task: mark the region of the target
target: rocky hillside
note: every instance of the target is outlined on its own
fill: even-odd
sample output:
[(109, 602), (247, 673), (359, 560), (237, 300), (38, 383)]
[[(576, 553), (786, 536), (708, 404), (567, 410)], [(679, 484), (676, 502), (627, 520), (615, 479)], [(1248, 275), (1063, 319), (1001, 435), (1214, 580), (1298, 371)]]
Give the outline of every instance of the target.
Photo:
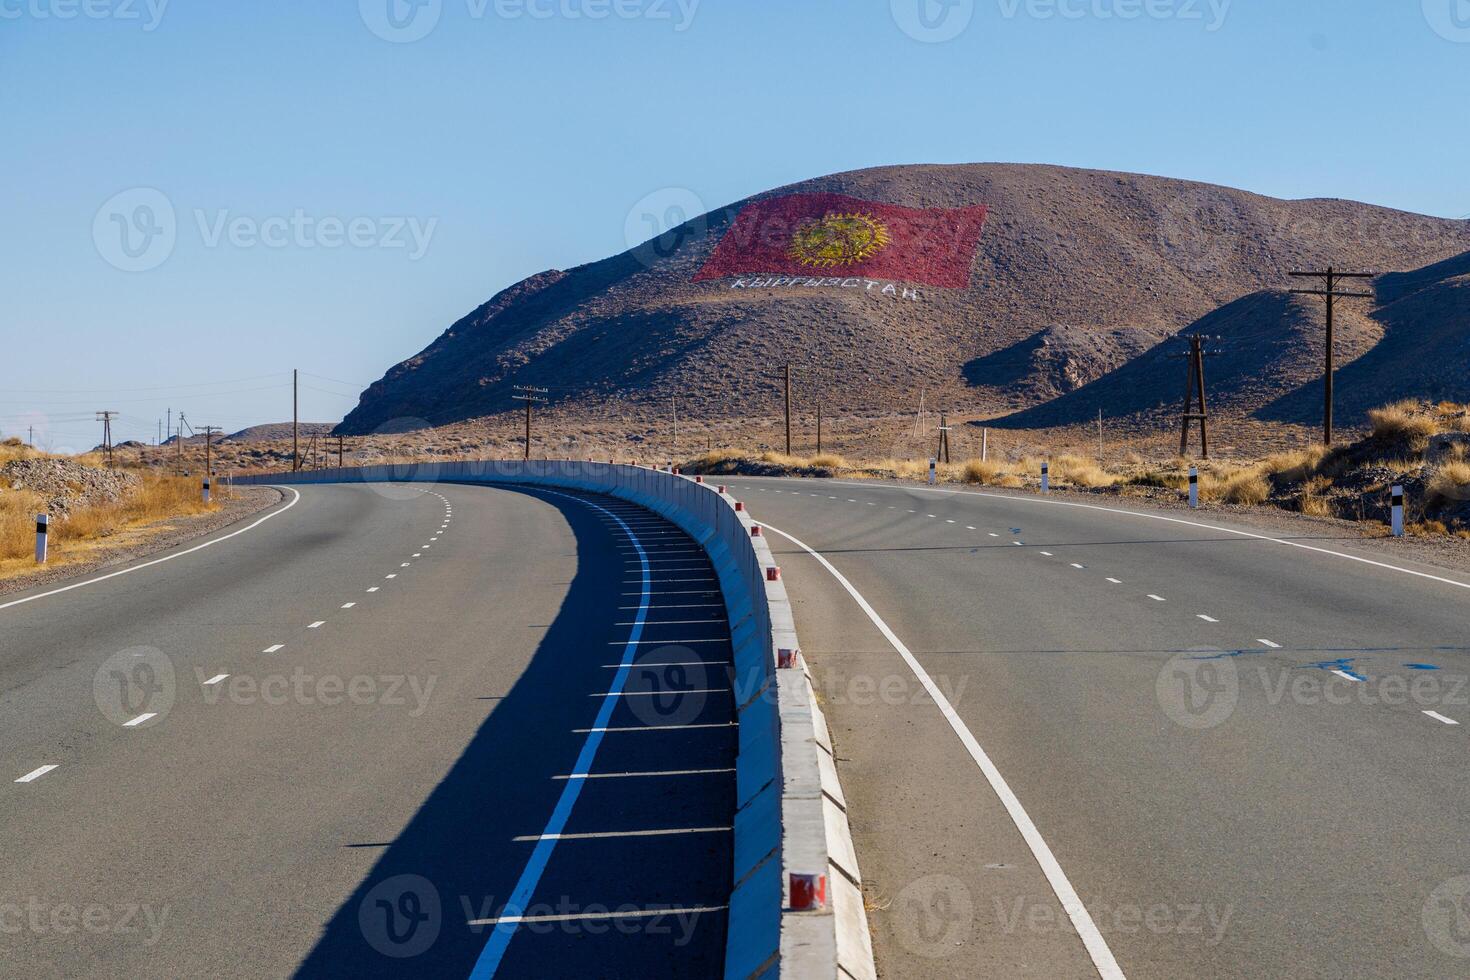
[[(1312, 309), (1280, 293), (1294, 268), (1329, 264), (1395, 274), (1447, 261), (1443, 276), (1425, 271), (1381, 279), (1382, 315), (1347, 314), (1343, 359), (1392, 340), (1393, 324), (1418, 313), (1452, 316), (1465, 297), (1451, 272), (1470, 247), (1470, 225), (1339, 200), (1284, 201), (1210, 185), (1147, 176), (1028, 165), (895, 166), (834, 175), (777, 189), (712, 212), (629, 252), (571, 270), (545, 272), (505, 289), (370, 387), (339, 429), (348, 434), (401, 430), (515, 411), (512, 385), (548, 387), (553, 401), (591, 416), (635, 416), (678, 395), (681, 413), (708, 419), (771, 411), (781, 364), (791, 361), (801, 396), (839, 413), (912, 409), (923, 390), (928, 405), (985, 414), (1024, 410), (1063, 396), (1073, 399), (1054, 418), (1067, 418), (1089, 406), (1089, 385), (1108, 373), (1145, 385), (1109, 390), (1141, 412), (1178, 382), (1151, 381), (1167, 362), (1155, 345), (1192, 324), (1240, 341), (1211, 371), (1257, 379), (1237, 392), (1241, 409), (1266, 407), (1289, 416), (1301, 376), (1276, 374), (1272, 366), (1317, 342)], [(984, 206), (989, 210), (965, 287), (923, 286), (924, 244), (904, 246), (902, 221), (877, 231), (848, 214), (841, 241), (799, 228), (811, 274), (698, 277), (744, 207), (799, 194), (838, 194), (881, 205), (932, 209)], [(840, 263), (885, 247), (890, 259), (907, 247), (916, 255), (912, 282), (842, 278), (865, 267)], [(797, 256), (797, 235), (791, 244), (765, 254)], [(1364, 398), (1374, 404), (1398, 394), (1381, 390)]]

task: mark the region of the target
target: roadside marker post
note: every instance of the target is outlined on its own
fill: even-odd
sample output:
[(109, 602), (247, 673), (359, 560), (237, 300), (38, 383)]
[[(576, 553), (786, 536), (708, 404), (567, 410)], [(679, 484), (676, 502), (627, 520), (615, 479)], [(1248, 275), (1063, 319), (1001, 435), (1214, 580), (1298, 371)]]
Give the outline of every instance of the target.
[(202, 482), (202, 499), (205, 504), (209, 504), (211, 499), (211, 480), (206, 476)]
[(1191, 466), (1189, 470), (1189, 506), (1193, 509), (1197, 509), (1199, 505), (1199, 476), (1197, 466)]
[(1041, 492), (1044, 494), (1049, 494), (1050, 490), (1049, 461), (1041, 463)]
[(49, 516), (46, 512), (36, 516), (36, 534), (35, 557), (36, 563), (45, 563), (47, 559), (49, 524)]
[(929, 461), (929, 470), (928, 481), (929, 485), (933, 485), (937, 484), (937, 463), (936, 459), (932, 458)]
[(1405, 533), (1404, 524), (1404, 486), (1395, 484), (1392, 488), (1391, 503), (1391, 532), (1394, 537), (1403, 537)]

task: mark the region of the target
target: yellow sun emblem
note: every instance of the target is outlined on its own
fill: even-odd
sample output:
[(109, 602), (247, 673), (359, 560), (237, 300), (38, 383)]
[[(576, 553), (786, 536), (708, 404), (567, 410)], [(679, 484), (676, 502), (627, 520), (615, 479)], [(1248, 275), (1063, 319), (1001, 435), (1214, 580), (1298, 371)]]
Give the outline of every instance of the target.
[(827, 268), (854, 264), (870, 257), (888, 245), (890, 240), (887, 228), (872, 215), (861, 213), (828, 213), (824, 217), (806, 222), (797, 229), (788, 248), (789, 257), (805, 265)]

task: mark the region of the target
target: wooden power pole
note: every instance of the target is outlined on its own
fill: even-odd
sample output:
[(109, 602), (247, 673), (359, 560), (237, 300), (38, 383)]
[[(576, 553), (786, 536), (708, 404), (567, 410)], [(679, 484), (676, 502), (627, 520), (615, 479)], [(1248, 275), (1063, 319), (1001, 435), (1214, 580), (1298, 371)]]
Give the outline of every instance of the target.
[(819, 402), (817, 406), (816, 423), (816, 451), (817, 455), (822, 455), (822, 407)]
[(947, 413), (940, 412), (939, 440), (938, 449), (935, 460), (946, 463), (951, 463), (949, 434), (951, 429), (947, 422)]
[(785, 418), (785, 454), (790, 457), (792, 451), (791, 428), (791, 368), (789, 362), (784, 365)]
[(299, 407), (298, 370), (293, 368), (293, 420), (292, 424), (293, 442), (293, 457), (292, 468), (293, 472), (300, 470), (299, 439)]
[(206, 438), (206, 463), (205, 476), (212, 476), (212, 436), (222, 431), (219, 427), (210, 425), (200, 427)]
[(1320, 296), (1324, 298), (1326, 311), (1323, 437), (1324, 445), (1330, 447), (1333, 442), (1334, 377), (1335, 372), (1334, 353), (1334, 310), (1336, 298), (1376, 298), (1373, 292), (1345, 292), (1338, 288), (1339, 280), (1346, 279), (1362, 280), (1375, 278), (1375, 274), (1342, 272), (1331, 267), (1322, 272), (1291, 272), (1293, 278), (1321, 278), (1324, 282), (1324, 289), (1293, 289), (1292, 294)]
[(531, 430), (533, 405), (537, 403), (547, 403), (546, 395), (550, 389), (518, 385), (513, 387), (519, 394), (514, 395), (514, 400), (525, 402), (525, 447), (524, 458), (529, 460), (531, 449)]
[(1199, 427), (1202, 459), (1209, 459), (1208, 416), (1205, 389), (1204, 360), (1206, 356), (1215, 356), (1219, 351), (1206, 351), (1203, 346), (1206, 339), (1218, 339), (1196, 334), (1187, 337), (1191, 347), (1187, 353), (1170, 356), (1187, 359), (1186, 391), (1181, 421), (1180, 456), (1188, 455), (1191, 422), (1198, 421)]
[(108, 467), (113, 469), (114, 463), (110, 422), (119, 413), (115, 411), (96, 411), (96, 420), (103, 422), (103, 449), (105, 453)]

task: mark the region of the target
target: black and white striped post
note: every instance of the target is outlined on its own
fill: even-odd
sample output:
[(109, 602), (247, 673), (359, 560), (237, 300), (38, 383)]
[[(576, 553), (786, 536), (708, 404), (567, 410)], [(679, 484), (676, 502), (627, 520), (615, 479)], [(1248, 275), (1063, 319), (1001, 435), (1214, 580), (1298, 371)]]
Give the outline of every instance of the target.
[(1050, 488), (1049, 461), (1044, 461), (1041, 465), (1041, 492), (1044, 494), (1049, 494)]
[(45, 563), (47, 559), (48, 548), (49, 514), (44, 513), (36, 515), (36, 534), (35, 557), (36, 563)]
[(932, 457), (929, 461), (929, 469), (928, 482), (931, 486), (937, 484), (937, 460)]
[(1197, 466), (1191, 466), (1189, 470), (1188, 485), (1189, 504), (1190, 508), (1197, 509), (1199, 505), (1199, 476)]
[(1404, 487), (1400, 485), (1394, 485), (1391, 492), (1391, 534), (1396, 537), (1403, 537), (1405, 532), (1404, 525)]
[(211, 483), (210, 479), (207, 475), (202, 482), (202, 499), (205, 504), (209, 504), (211, 499)]

